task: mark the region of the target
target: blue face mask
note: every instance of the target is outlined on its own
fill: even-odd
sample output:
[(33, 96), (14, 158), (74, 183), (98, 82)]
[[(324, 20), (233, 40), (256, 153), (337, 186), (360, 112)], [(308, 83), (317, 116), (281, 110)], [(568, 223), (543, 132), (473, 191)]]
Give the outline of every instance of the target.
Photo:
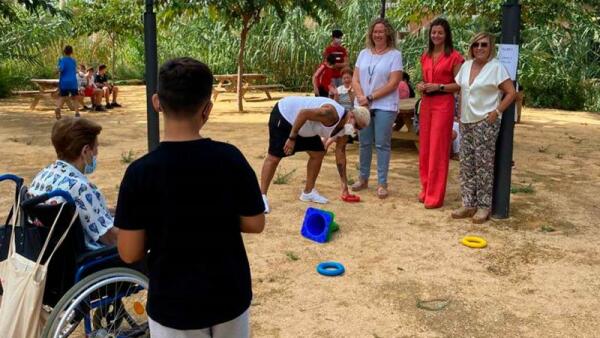
[(96, 168), (97, 164), (97, 161), (96, 156), (93, 156), (91, 165), (86, 163), (84, 170), (84, 174), (90, 174), (94, 172)]

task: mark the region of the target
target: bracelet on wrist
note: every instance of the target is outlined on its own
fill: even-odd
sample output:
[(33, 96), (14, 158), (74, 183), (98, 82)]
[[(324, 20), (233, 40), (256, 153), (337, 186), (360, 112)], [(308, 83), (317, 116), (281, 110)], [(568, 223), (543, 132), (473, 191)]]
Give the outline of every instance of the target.
[(498, 111), (500, 110), (496, 108), (495, 110), (496, 114), (500, 117), (502, 116), (502, 112)]
[(288, 135), (288, 139), (294, 141), (296, 140), (296, 136), (294, 136), (290, 135), (289, 137)]
[(369, 95), (366, 97), (369, 103), (371, 103), (373, 100), (373, 96), (371, 95)]

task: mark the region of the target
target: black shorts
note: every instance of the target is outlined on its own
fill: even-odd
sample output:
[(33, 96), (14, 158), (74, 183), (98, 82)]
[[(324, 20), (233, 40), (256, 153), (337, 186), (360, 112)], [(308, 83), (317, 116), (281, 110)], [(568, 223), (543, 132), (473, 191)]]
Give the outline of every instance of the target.
[(79, 94), (79, 92), (77, 88), (73, 88), (75, 89), (60, 89), (59, 92), (60, 96), (63, 97), (74, 96), (78, 96)]
[(329, 91), (322, 87), (318, 87), (319, 93), (319, 97), (330, 97)]
[(269, 147), (268, 152), (269, 154), (280, 158), (293, 155), (294, 153), (302, 151), (325, 151), (323, 143), (319, 136), (307, 137), (297, 136), (293, 153), (289, 155), (284, 153), (284, 146), (289, 136), (293, 126), (282, 116), (278, 108), (278, 104), (276, 104), (271, 112), (269, 122)]

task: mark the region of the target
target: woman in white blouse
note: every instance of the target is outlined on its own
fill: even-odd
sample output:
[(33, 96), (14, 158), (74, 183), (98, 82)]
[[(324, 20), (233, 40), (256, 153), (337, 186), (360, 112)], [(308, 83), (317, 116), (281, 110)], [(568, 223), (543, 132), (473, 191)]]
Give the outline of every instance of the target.
[(374, 144), (377, 152), (377, 171), (378, 179), (377, 196), (385, 199), (388, 195), (387, 179), (391, 150), (391, 137), (393, 124), (397, 115), (399, 99), (397, 88), (401, 78), (403, 69), (401, 52), (396, 49), (395, 31), (387, 20), (378, 18), (371, 23), (368, 30), (366, 42), (367, 47), (361, 51), (356, 62), (353, 80), (353, 86), (356, 96), (355, 105), (368, 107), (372, 115), (371, 123), (360, 131), (359, 137), (360, 145), (360, 156), (359, 180), (351, 187), (355, 191), (367, 189), (372, 157), (372, 149)]
[(491, 206), (494, 172), (495, 146), (499, 131), (502, 114), (515, 99), (515, 90), (512, 82), (504, 66), (495, 58), (496, 54), (494, 37), (487, 33), (478, 33), (471, 40), (466, 62), (462, 66), (455, 79), (461, 88), (460, 97), (461, 144), (460, 149), (460, 178), (463, 206), (452, 212), (452, 218), (463, 218), (472, 217), (473, 223), (482, 223), (489, 219)]

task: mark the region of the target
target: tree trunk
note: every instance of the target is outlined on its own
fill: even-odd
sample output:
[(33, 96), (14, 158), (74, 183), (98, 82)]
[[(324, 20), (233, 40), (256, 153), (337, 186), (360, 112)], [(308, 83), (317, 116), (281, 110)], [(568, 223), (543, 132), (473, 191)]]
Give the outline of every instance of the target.
[(244, 54), (247, 37), (248, 32), (250, 28), (250, 17), (243, 16), (241, 36), (240, 37), (240, 49), (238, 55), (237, 85), (237, 95), (238, 111), (243, 113), (243, 90), (242, 75), (244, 71)]
[(110, 36), (112, 46), (111, 51), (111, 64), (112, 62), (111, 68), (112, 76), (114, 77), (116, 74), (116, 67), (115, 69), (116, 61), (116, 51), (115, 53), (116, 47), (116, 33), (111, 33)]

